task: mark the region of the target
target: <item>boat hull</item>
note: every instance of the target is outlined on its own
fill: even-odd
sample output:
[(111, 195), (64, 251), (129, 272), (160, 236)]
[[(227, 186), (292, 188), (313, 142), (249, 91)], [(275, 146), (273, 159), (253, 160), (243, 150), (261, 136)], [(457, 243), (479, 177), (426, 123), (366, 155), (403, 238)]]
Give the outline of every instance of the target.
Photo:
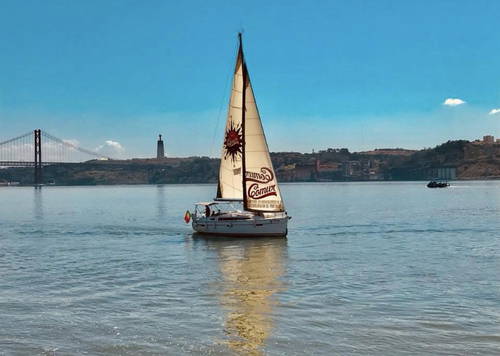
[(193, 220), (192, 225), (193, 228), (197, 233), (223, 236), (230, 237), (283, 237), (287, 235), (287, 225), (289, 218), (286, 216), (282, 217), (255, 219), (244, 219), (240, 220), (236, 219), (232, 220), (224, 220), (201, 218)]
[(427, 184), (428, 189), (429, 188), (444, 188), (449, 187), (449, 185), (448, 183), (432, 182), (431, 182)]

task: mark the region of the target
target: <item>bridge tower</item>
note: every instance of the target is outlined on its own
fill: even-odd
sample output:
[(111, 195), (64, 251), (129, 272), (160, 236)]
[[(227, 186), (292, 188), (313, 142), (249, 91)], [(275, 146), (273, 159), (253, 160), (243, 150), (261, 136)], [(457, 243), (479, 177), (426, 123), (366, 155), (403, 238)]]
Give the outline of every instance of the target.
[(42, 174), (42, 162), (41, 139), (41, 130), (39, 129), (35, 129), (34, 132), (34, 149), (35, 154), (34, 161), (34, 182), (35, 186), (38, 185), (42, 184), (43, 179)]

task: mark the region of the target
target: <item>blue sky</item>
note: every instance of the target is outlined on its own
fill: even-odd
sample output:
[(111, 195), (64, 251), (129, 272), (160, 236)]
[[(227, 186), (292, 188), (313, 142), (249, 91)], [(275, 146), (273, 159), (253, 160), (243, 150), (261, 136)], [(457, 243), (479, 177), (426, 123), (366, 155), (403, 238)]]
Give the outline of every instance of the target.
[[(118, 142), (122, 148), (115, 154), (125, 157), (154, 155), (156, 135), (161, 132), (166, 139), (166, 153), (173, 156), (205, 155), (218, 156), (227, 107), (229, 86), (237, 47), (237, 32), (243, 28), (246, 56), (257, 100), (271, 151), (308, 151), (331, 147), (347, 147), (352, 151), (386, 147), (422, 148), (434, 146), (450, 139), (475, 139), (486, 134), (500, 135), (500, 113), (489, 114), (500, 107), (500, 1), (483, 1), (259, 1), (91, 1), (20, 1), (0, 0), (0, 141), (39, 127), (60, 138), (76, 140), (84, 147), (93, 149), (105, 145), (106, 141)], [(443, 104), (448, 97), (465, 102), (452, 106)]]

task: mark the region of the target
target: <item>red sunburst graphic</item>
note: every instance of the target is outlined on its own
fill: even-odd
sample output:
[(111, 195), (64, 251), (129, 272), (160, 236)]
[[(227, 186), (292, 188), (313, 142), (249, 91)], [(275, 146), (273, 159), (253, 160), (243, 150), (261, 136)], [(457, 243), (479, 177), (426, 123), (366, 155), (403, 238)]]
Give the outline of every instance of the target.
[(229, 155), (234, 163), (238, 156), (242, 154), (242, 133), (241, 126), (235, 126), (231, 120), (229, 127), (226, 132), (224, 141), (225, 155), (224, 157), (226, 160)]

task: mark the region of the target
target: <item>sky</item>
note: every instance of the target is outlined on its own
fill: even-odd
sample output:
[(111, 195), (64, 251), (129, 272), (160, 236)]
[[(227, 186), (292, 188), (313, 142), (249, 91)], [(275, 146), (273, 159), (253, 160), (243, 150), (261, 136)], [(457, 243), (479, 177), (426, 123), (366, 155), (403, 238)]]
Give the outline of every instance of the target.
[(37, 128), (86, 148), (101, 151), (119, 158), (155, 156), (157, 134), (164, 134), (167, 156), (219, 156), (227, 110), (230, 83), (237, 49), (237, 33), (242, 30), (246, 59), (270, 150), (309, 152), (322, 149), (346, 147), (353, 151), (393, 147), (416, 149), (435, 146), (448, 140), (461, 139), (473, 140), (488, 134), (500, 136), (500, 1), (395, 0), (295, 1), (249, 1), (87, 0), (76, 1), (0, 0), (0, 142)]

